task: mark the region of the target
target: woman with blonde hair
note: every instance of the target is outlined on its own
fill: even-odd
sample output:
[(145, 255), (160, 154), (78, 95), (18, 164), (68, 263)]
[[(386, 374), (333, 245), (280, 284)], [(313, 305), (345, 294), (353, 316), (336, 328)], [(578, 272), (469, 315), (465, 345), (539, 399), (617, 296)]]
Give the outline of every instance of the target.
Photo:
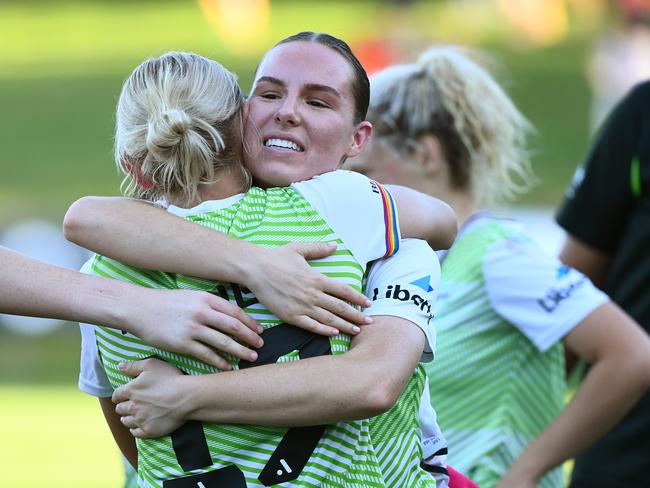
[[(277, 45), (260, 65), (254, 100), (249, 102), (248, 119), (256, 122), (250, 144), (273, 168), (272, 179), (297, 170), (322, 176), (283, 188), (246, 188), (246, 172), (242, 169), (241, 120), (242, 98), (233, 75), (214, 62), (193, 54), (172, 53), (144, 62), (126, 81), (118, 104), (116, 154), (120, 166), (132, 178), (135, 196), (170, 202), (167, 211), (219, 231), (271, 248), (292, 242), (337, 242), (337, 252), (317, 262), (320, 271), (360, 290), (363, 271), (369, 261), (396, 253), (399, 240), (395, 208), (406, 215), (398, 224), (403, 234), (443, 236), (454, 216), (438, 200), (395, 187), (396, 202), (382, 186), (347, 171), (334, 171), (344, 159), (358, 154), (370, 133), (370, 126), (356, 115), (356, 97), (349, 85), (355, 76), (344, 54), (326, 43), (296, 39)], [(134, 336), (97, 328), (96, 341), (111, 386), (123, 393), (137, 391), (127, 385), (134, 367), (120, 363), (155, 356), (185, 372), (193, 395), (176, 396), (171, 422), (151, 424), (163, 438), (139, 440), (137, 461), (141, 483), (158, 487), (169, 480), (195, 485), (260, 486), (295, 481), (302, 486), (383, 486), (384, 476), (368, 436), (368, 417), (391, 409), (408, 381), (406, 405), (396, 412), (407, 414), (423, 385), (413, 371), (425, 351), (429, 305), (422, 300), (419, 314), (407, 313), (407, 320), (377, 317), (371, 329), (351, 339), (342, 333), (322, 338), (283, 323), (246, 290), (236, 285), (168, 273), (150, 271), (98, 256), (88, 266), (93, 272), (157, 287), (207, 290), (237, 302), (264, 327), (257, 354), (223, 354), (229, 368), (246, 370), (207, 375), (214, 370), (194, 359), (153, 348)], [(136, 202), (81, 201), (66, 219), (68, 236), (97, 231), (95, 220), (114, 223), (102, 213), (123, 209), (142, 210)], [(104, 397), (103, 406), (123, 451), (135, 465), (132, 440), (119, 422), (144, 438), (145, 433), (136, 422), (133, 397), (120, 405), (120, 420)], [(143, 242), (135, 229), (117, 225), (111, 238), (128, 255), (131, 241)], [(411, 445), (413, 438), (409, 413), (402, 426), (385, 431), (386, 441)], [(188, 400), (218, 391), (215, 401), (225, 403), (186, 413)], [(157, 233), (144, 253), (135, 251), (142, 263), (170, 246)], [(175, 368), (150, 362), (137, 366), (140, 385), (161, 369)], [(314, 74), (305, 71), (306, 59), (328, 68)], [(189, 243), (170, 234), (170, 240), (192, 253)], [(186, 422), (189, 415), (220, 424)], [(240, 258), (257, 251), (250, 246), (234, 255)], [(427, 279), (435, 284), (435, 268), (426, 267)], [(350, 376), (350, 364), (358, 365), (363, 374)], [(152, 226), (163, 212), (152, 208)], [(161, 218), (175, 229), (182, 221)], [(205, 379), (211, 384), (206, 389), (193, 380)], [(422, 315), (425, 324), (414, 328), (406, 320), (419, 324)], [(213, 277), (203, 269), (196, 274), (205, 278)], [(94, 341), (93, 331), (86, 329), (86, 337)], [(242, 264), (225, 263), (232, 271)], [(294, 61), (279, 64), (277, 57)], [(298, 359), (313, 358), (303, 366)]]
[[(514, 222), (498, 217), (486, 208), (525, 189), (532, 179), (525, 141), (531, 126), (485, 68), (463, 49), (440, 45), (424, 52), (416, 63), (387, 68), (373, 77), (369, 117), (375, 128), (374, 138), (361, 157), (349, 161), (352, 168), (385, 183), (402, 184), (445, 200), (454, 208), (462, 225), (455, 243), (441, 258), (442, 275), (436, 322), (439, 354), (427, 368), (431, 398), (449, 445), (449, 462), (482, 487), (561, 487), (564, 481), (559, 465), (591, 444), (611, 428), (635, 402), (650, 383), (650, 342), (638, 326), (583, 275), (545, 254)], [(593, 365), (581, 386), (565, 408), (564, 401), (566, 389), (563, 345)]]

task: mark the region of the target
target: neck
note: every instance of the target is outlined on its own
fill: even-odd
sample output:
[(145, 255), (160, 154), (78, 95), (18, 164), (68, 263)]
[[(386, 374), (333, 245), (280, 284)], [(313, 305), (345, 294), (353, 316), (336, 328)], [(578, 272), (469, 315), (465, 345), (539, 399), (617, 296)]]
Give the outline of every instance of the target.
[(201, 185), (198, 190), (199, 197), (195, 200), (187, 203), (180, 198), (170, 198), (170, 203), (185, 208), (190, 208), (200, 204), (201, 202), (209, 200), (221, 200), (246, 191), (246, 184), (244, 176), (238, 168), (233, 168), (234, 164), (215, 175), (215, 182), (208, 184)]
[(216, 181), (210, 184), (202, 186), (199, 191), (201, 201), (210, 200), (218, 200), (227, 198), (246, 191), (244, 179), (240, 171), (236, 170), (231, 166), (223, 170), (215, 177)]
[(459, 227), (463, 225), (471, 216), (475, 214), (478, 210), (472, 197), (468, 193), (451, 190), (438, 193), (433, 195), (450, 205), (456, 214), (458, 221)]

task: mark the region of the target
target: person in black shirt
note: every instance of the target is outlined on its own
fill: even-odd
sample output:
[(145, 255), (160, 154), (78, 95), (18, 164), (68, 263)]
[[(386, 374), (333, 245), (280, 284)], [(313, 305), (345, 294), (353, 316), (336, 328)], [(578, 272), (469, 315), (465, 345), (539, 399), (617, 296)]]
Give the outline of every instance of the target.
[[(597, 137), (584, 164), (577, 172), (557, 216), (557, 222), (569, 233), (559, 257), (567, 264), (585, 273), (648, 332), (650, 332), (650, 198), (650, 81), (635, 87), (611, 113)], [(637, 404), (615, 428), (577, 458), (572, 477), (571, 488), (625, 487), (630, 488), (650, 486), (650, 392), (646, 392)]]

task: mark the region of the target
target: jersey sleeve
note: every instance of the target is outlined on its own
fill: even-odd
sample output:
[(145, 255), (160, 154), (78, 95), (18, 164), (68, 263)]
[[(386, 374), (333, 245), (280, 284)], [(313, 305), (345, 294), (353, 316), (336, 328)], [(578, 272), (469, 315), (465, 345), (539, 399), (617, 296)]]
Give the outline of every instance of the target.
[(94, 326), (89, 324), (80, 324), (81, 340), (80, 373), (79, 375), (78, 386), (81, 391), (95, 397), (109, 397), (113, 394), (113, 389), (107, 376), (100, 358), (95, 338)]
[(408, 320), (420, 328), (425, 335), (426, 339), (420, 362), (430, 362), (433, 358), (435, 350), (435, 331), (432, 321), (440, 278), (440, 265), (436, 254), (424, 241), (413, 239), (403, 239), (400, 251), (393, 256), (374, 262), (369, 271), (366, 287), (366, 294), (373, 303), (363, 312), (372, 316), (385, 315), (398, 317)]
[(595, 287), (588, 278), (579, 272), (563, 264), (559, 260), (544, 253), (535, 242), (522, 236), (509, 238), (498, 242), (489, 249), (484, 259), (483, 268), (486, 289), (493, 308), (503, 317), (527, 336), (540, 351), (544, 352), (563, 337), (591, 312), (608, 300), (607, 296)]
[(650, 111), (646, 108), (650, 99), (650, 83), (644, 83), (629, 93), (610, 115), (600, 131), (583, 164), (579, 167), (567, 192), (565, 201), (557, 214), (557, 222), (570, 234), (584, 242), (604, 252), (613, 253), (628, 223), (628, 218), (635, 203), (632, 181), (633, 162), (638, 156), (637, 152), (644, 126), (650, 116)]
[[(78, 386), (80, 390), (90, 395), (97, 397), (109, 397), (113, 394), (113, 389), (107, 376), (100, 358), (96, 342), (94, 329), (94, 325), (80, 323), (81, 341), (80, 370), (78, 382)], [(93, 257), (84, 264), (80, 271), (86, 274), (92, 274), (91, 270), (92, 264), (95, 258)]]
[(304, 197), (327, 222), (350, 250), (358, 262), (365, 264), (376, 259), (389, 256), (397, 252), (400, 242), (398, 217), (395, 203), (391, 194), (380, 184), (358, 173), (343, 170), (339, 170), (318, 176), (306, 181), (292, 184), (292, 188)]

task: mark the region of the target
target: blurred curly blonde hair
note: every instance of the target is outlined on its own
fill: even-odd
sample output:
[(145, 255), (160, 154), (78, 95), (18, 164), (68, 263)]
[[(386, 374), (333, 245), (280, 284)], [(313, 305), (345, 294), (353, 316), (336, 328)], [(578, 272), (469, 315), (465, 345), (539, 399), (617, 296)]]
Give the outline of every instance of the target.
[(436, 46), (424, 51), (416, 63), (390, 67), (371, 77), (371, 96), (368, 118), (375, 127), (374, 135), (381, 143), (400, 154), (406, 155), (418, 149), (418, 139), (425, 135), (434, 135), (439, 141), (450, 169), (451, 181), (456, 189), (469, 190), (477, 203), (485, 205), (513, 198), (516, 194), (526, 191), (534, 181), (526, 139), (532, 127), (484, 66), (485, 61), (479, 62), (480, 53), (455, 46)]

